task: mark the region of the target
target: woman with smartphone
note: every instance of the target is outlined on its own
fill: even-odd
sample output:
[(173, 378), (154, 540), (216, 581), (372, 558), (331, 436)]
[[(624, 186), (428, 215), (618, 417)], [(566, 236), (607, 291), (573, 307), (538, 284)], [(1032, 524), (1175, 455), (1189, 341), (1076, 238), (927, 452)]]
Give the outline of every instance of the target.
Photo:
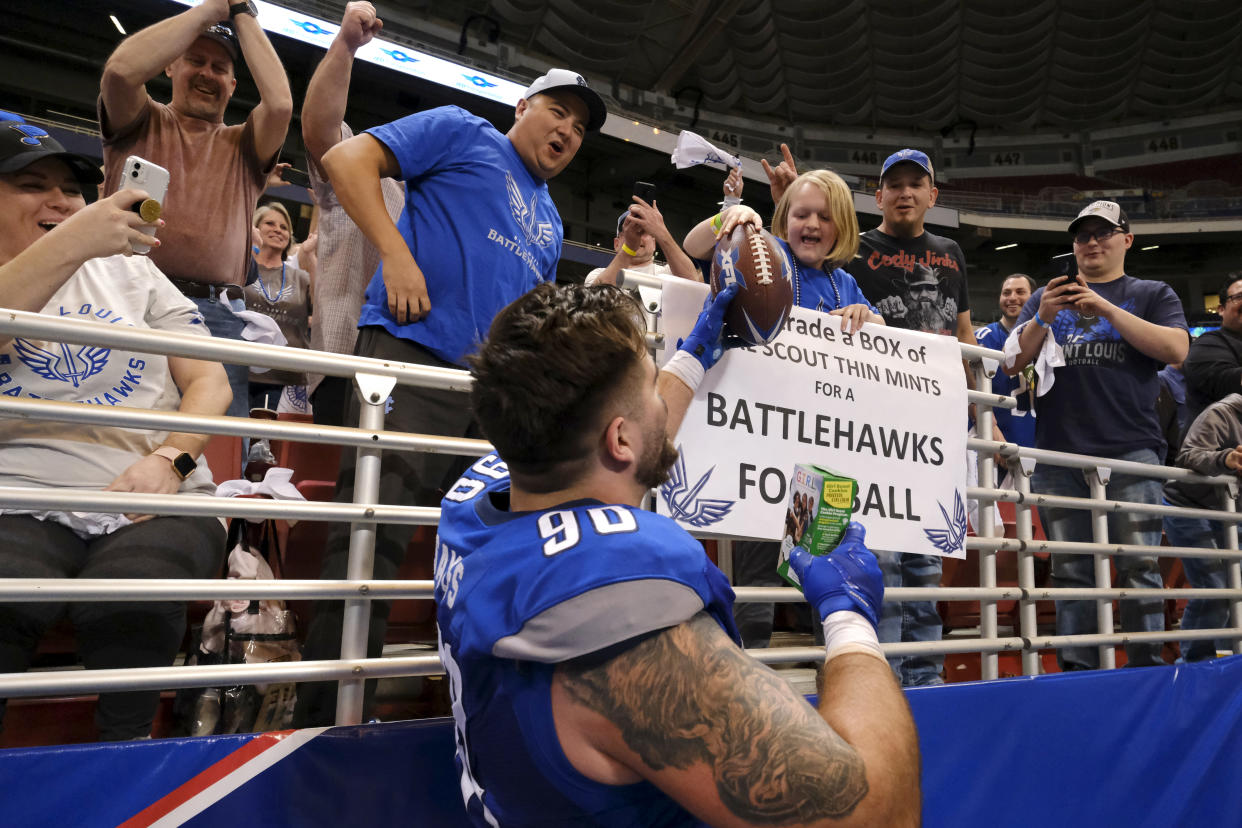
[[(23, 124), (21, 129), (0, 129), (0, 297), (7, 308), (102, 324), (210, 336), (199, 312), (146, 257), (133, 252), (160, 244), (134, 207), (149, 195), (143, 190), (122, 190), (87, 207), (82, 193), (103, 178), (91, 160), (70, 153), (38, 127)], [(208, 578), (219, 571), (227, 534), (219, 518), (7, 509), (0, 516), (0, 578)], [(81, 425), (39, 420), (0, 419), (0, 487), (65, 488), (187, 496), (214, 494), (215, 487), (201, 453), (207, 442), (205, 435)], [(232, 397), (225, 371), (219, 363), (36, 339), (0, 337), (0, 392), (12, 397), (207, 415), (223, 415)], [(87, 669), (172, 666), (186, 628), (185, 602), (49, 602), (0, 604), (0, 673), (28, 670), (42, 635), (64, 616), (73, 623), (78, 653)], [(101, 693), (95, 715), (100, 740), (149, 738), (160, 692)]]
[[(286, 208), (277, 201), (256, 208), (252, 222), (255, 238), (254, 260), (257, 272), (243, 290), (247, 309), (269, 316), (276, 322), (290, 347), (308, 348), (310, 339), (310, 318), (312, 310), (311, 280), (307, 271), (287, 263), (288, 255), (293, 242), (291, 217)], [(275, 411), (286, 386), (294, 387), (294, 394), (305, 396), (306, 375), (301, 372), (272, 369), (264, 372), (252, 372), (250, 376), (251, 408)]]

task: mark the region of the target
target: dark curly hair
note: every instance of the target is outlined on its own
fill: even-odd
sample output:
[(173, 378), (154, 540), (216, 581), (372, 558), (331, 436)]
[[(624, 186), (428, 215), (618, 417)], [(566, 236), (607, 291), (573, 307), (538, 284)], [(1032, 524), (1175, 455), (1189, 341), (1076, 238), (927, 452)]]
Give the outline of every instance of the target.
[(1242, 279), (1242, 270), (1227, 273), (1219, 290), (1219, 297), (1221, 309), (1228, 302), (1229, 288), (1236, 282)]
[(637, 301), (615, 286), (560, 286), (545, 282), (502, 309), (492, 322), (486, 342), (468, 361), (474, 382), (470, 400), (480, 426), (518, 482), (531, 492), (551, 491), (574, 482), (586, 468), (597, 436), (594, 427), (607, 403), (623, 391), (646, 355), (644, 314)]

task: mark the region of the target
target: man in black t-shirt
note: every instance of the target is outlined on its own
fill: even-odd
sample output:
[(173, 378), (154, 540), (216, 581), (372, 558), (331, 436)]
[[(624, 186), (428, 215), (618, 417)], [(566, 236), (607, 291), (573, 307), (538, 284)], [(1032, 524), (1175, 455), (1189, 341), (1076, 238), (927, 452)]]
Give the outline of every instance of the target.
[(1221, 324), (1219, 329), (1205, 333), (1192, 343), (1182, 369), (1186, 379), (1187, 425), (1192, 424), (1199, 414), (1213, 403), (1232, 393), (1242, 392), (1242, 270), (1227, 275), (1219, 292)]
[[(882, 212), (882, 225), (861, 235), (859, 256), (846, 265), (868, 300), (877, 307), (888, 325), (956, 337), (963, 342), (977, 345), (970, 320), (965, 259), (957, 242), (925, 231), (924, 224), (927, 211), (935, 204), (937, 193), (931, 160), (920, 150), (903, 149), (888, 157), (882, 167), (876, 201)], [(887, 603), (879, 628), (881, 642), (937, 641), (942, 637), (941, 621), (933, 601)], [(917, 554), (880, 555), (886, 586), (917, 587), (939, 587), (942, 568), (941, 557)], [(917, 655), (889, 659), (894, 671), (904, 686), (940, 684), (943, 659), (941, 655)], [(967, 369), (967, 384), (973, 386)]]

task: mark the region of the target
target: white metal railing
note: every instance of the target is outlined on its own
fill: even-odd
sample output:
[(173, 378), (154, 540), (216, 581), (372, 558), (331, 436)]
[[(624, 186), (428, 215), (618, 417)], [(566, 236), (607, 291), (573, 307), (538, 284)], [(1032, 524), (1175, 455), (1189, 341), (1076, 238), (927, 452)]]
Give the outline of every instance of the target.
[[(0, 336), (23, 336), (354, 378), (362, 405), (359, 428), (350, 428), (0, 398), (0, 417), (61, 421), (102, 426), (274, 438), (355, 448), (358, 453), (354, 503), (291, 502), (56, 489), (0, 488), (0, 507), (314, 520), (350, 521), (351, 533), (348, 577), (340, 581), (126, 580), (0, 579), (0, 601), (167, 600), (265, 598), (344, 600), (346, 607), (341, 660), (274, 664), (42, 672), (0, 675), (0, 697), (211, 686), (276, 681), (339, 680), (337, 724), (360, 722), (364, 679), (442, 673), (437, 656), (365, 659), (370, 600), (432, 599), (432, 581), (372, 581), (371, 566), (375, 523), (435, 524), (439, 509), (375, 503), (380, 451), (425, 451), (480, 457), (492, 449), (485, 441), (384, 431), (383, 404), (393, 383), (468, 391), (471, 378), (463, 371), (114, 326), (3, 309), (0, 313)], [(1138, 641), (1233, 639), (1235, 652), (1242, 652), (1242, 574), (1237, 540), (1236, 479), (1203, 477), (1186, 470), (1037, 450), (972, 437), (967, 446), (978, 451), (980, 481), (994, 480), (992, 454), (1001, 454), (1015, 471), (1016, 491), (972, 486), (967, 496), (983, 504), (1001, 500), (1015, 502), (1017, 539), (995, 538), (992, 509), (980, 508), (979, 536), (968, 538), (966, 547), (979, 552), (979, 587), (887, 589), (885, 601), (979, 601), (979, 637), (932, 642), (884, 644), (890, 657), (923, 653), (981, 653), (983, 677), (996, 678), (1000, 652), (1022, 652), (1024, 674), (1038, 674), (1038, 650), (1071, 646), (1099, 646), (1102, 666), (1112, 667), (1113, 646)], [(1205, 517), (1226, 523), (1227, 550), (1215, 550), (1033, 540), (1030, 509), (1038, 505), (1086, 509), (1100, 516), (1119, 509), (1151, 514)], [(1103, 469), (1156, 478), (1208, 483), (1222, 488), (1222, 511), (1108, 501), (1100, 484), (1089, 499), (1031, 494), (1029, 477), (1037, 462), (1087, 470)], [(1112, 601), (1141, 596), (1147, 598), (1222, 598), (1231, 601), (1234, 627), (1228, 629), (1137, 633), (1113, 632)], [(1108, 579), (1108, 554), (1223, 558), (1229, 561), (1229, 589), (1114, 589)], [(1102, 634), (1041, 637), (1036, 624), (1037, 600), (1095, 599)], [(1097, 587), (1090, 589), (1039, 588), (1035, 585), (1034, 554), (1042, 552), (1097, 554)], [(749, 651), (758, 660), (769, 663), (814, 661), (823, 656), (821, 647), (788, 647)], [(739, 587), (737, 601), (791, 602), (804, 600), (796, 589)], [(974, 390), (967, 397), (979, 406), (980, 433), (991, 433), (991, 407), (1013, 407), (1014, 399)], [(977, 388), (990, 387), (982, 359), (999, 359), (999, 352), (963, 344), (963, 357), (974, 362)], [(1017, 635), (999, 636), (997, 603), (1018, 601), (1020, 625)], [(996, 586), (996, 554), (1017, 555), (1018, 585)], [(619, 284), (662, 287), (662, 279), (625, 272)], [(730, 570), (730, 541), (719, 543), (722, 570)], [(661, 345), (661, 334), (651, 332), (647, 344)]]

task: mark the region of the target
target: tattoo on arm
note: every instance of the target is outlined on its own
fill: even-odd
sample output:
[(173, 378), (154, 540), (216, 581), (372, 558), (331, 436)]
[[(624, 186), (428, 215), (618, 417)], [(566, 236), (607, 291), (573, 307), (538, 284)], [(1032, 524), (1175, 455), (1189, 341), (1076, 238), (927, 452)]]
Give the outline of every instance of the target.
[(848, 816), (868, 791), (864, 765), (857, 753), (778, 676), (737, 649), (708, 615), (701, 613), (688, 622), (647, 639), (603, 664), (584, 660), (561, 665), (565, 688), (576, 702), (603, 715), (619, 728), (626, 743), (651, 769), (684, 769), (701, 762), (711, 767), (720, 800), (735, 816), (764, 824), (777, 825)]

